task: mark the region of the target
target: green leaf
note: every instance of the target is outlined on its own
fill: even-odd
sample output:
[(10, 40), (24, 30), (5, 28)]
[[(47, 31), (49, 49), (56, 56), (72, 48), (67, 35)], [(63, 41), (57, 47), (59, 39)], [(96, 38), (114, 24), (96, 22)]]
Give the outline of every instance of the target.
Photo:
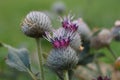
[(94, 59), (94, 55), (93, 54), (89, 54), (83, 57), (85, 58), (78, 61), (80, 62), (77, 64), (84, 65), (85, 65), (89, 63), (93, 62)]
[(104, 53), (100, 52), (98, 53), (94, 53), (92, 54), (88, 53), (83, 56), (81, 56), (83, 55), (79, 56), (84, 58), (80, 58), (78, 64), (83, 65), (85, 65), (89, 63), (93, 62), (95, 55), (97, 58), (98, 59), (105, 56)]
[(9, 66), (17, 69), (20, 71), (26, 71), (27, 73), (27, 69), (30, 69), (30, 64), (29, 60), (28, 51), (25, 49), (18, 49), (20, 50), (10, 47), (12, 48), (9, 47), (8, 49), (9, 53), (8, 51), (8, 56), (6, 62)]
[(23, 71), (27, 72), (29, 68), (30, 71), (30, 65), (29, 54), (28, 50), (24, 48), (20, 49), (17, 49), (10, 46), (6, 44), (2, 43), (1, 43), (3, 47), (7, 48), (8, 50), (8, 55), (6, 61), (7, 64), (11, 67), (18, 69), (19, 71)]
[(97, 58), (105, 57), (105, 54), (102, 52), (97, 52), (99, 53), (95, 53)]

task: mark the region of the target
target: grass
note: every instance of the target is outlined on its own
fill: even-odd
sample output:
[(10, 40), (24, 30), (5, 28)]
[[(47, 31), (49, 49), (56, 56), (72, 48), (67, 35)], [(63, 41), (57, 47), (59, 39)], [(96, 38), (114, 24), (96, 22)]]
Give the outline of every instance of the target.
[[(48, 10), (50, 11), (51, 4), (52, 4), (54, 0), (46, 0), (42, 1), (36, 0), (24, 0), (18, 1), (12, 0), (14, 1), (1, 1), (0, 4), (0, 36), (0, 40), (13, 45), (18, 46), (22, 45), (24, 43), (29, 46), (31, 47), (30, 44), (27, 44), (26, 41), (29, 43), (33, 42), (33, 39), (28, 38), (22, 34), (20, 27), (20, 24), (22, 20), (28, 12), (35, 10)], [(92, 1), (84, 0), (74, 0), (74, 5), (72, 1), (66, 0), (65, 1), (65, 3), (67, 6), (68, 11), (72, 10), (72, 12), (77, 12), (72, 14), (76, 14), (76, 16), (80, 16), (89, 24), (91, 28), (98, 27), (105, 27), (110, 28), (114, 25), (114, 21), (120, 18), (119, 3), (120, 1), (118, 0), (104, 0), (90, 0)], [(31, 45), (33, 45), (32, 43)]]
[[(22, 20), (26, 15), (29, 12), (35, 10), (39, 10), (43, 11), (46, 10), (50, 11), (50, 8), (53, 2), (57, 0), (6, 0), (1, 0), (0, 3), (0, 41), (1, 41), (16, 47), (27, 47), (32, 53), (36, 49), (34, 39), (27, 37), (21, 32), (20, 24)], [(69, 0), (63, 0), (65, 3), (67, 7), (67, 11), (68, 13), (71, 9), (73, 11), (71, 12), (77, 16), (75, 17), (83, 17), (83, 19), (87, 22), (91, 29), (95, 28), (93, 27), (98, 27), (102, 28), (106, 27), (107, 28), (111, 28), (116, 20), (120, 19), (120, 14), (119, 5), (120, 1), (118, 0), (74, 0), (74, 2)], [(4, 58), (7, 54), (6, 50), (2, 48), (2, 50), (0, 47), (0, 59), (2, 63), (0, 63), (0, 68), (2, 68), (7, 65), (5, 65), (3, 60)], [(119, 55), (120, 55), (119, 51), (120, 44), (119, 46), (117, 42), (112, 42), (111, 47), (112, 45), (113, 50)], [(44, 48), (44, 51), (49, 52), (50, 48), (50, 46), (47, 41), (43, 40), (42, 43)], [(105, 49), (101, 50), (103, 51), (109, 56), (110, 56), (108, 51)], [(52, 22), (56, 23), (56, 24), (53, 24), (53, 26), (57, 26), (57, 24), (58, 23), (57, 20)], [(109, 62), (108, 58), (103, 60)], [(50, 80), (52, 80), (51, 78)]]

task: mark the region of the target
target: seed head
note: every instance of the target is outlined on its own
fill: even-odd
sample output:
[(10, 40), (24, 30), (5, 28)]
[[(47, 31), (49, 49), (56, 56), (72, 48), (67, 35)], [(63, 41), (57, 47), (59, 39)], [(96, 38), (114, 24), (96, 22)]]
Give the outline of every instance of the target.
[(107, 46), (111, 43), (112, 39), (113, 38), (111, 33), (110, 30), (106, 29), (104, 29), (100, 32), (99, 33), (98, 35), (93, 37), (92, 39), (91, 37), (91, 47), (96, 48), (94, 49), (99, 49)]
[(105, 29), (103, 29), (98, 35), (99, 38), (101, 43), (103, 43), (107, 45), (108, 44), (109, 45), (112, 39), (112, 35), (110, 31), (111, 30)]
[(30, 37), (37, 38), (42, 37), (44, 35), (45, 31), (51, 31), (51, 22), (48, 16), (41, 12), (37, 11), (33, 11), (28, 14), (27, 15), (23, 21), (21, 27), (24, 34)]
[(120, 20), (115, 21), (115, 25), (114, 23), (115, 26), (120, 26)]
[(84, 40), (89, 40), (91, 36), (92, 32), (90, 30), (88, 26), (82, 19), (83, 18), (79, 18), (79, 19), (74, 21), (74, 24), (75, 22), (77, 26), (78, 24), (78, 27), (77, 32), (82, 36), (80, 37)]
[(115, 22), (115, 26), (113, 27), (111, 31), (112, 31), (113, 36), (116, 41), (120, 41), (120, 21), (118, 20)]
[(52, 10), (56, 13), (60, 15), (64, 13), (65, 13), (66, 7), (64, 3), (60, 1), (55, 2), (52, 6)]

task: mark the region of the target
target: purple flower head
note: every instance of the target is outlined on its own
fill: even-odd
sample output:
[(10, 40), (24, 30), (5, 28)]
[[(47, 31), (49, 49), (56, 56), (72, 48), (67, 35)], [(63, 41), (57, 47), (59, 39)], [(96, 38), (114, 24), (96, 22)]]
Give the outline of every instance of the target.
[(67, 30), (66, 32), (64, 28), (60, 28), (57, 30), (53, 30), (53, 32), (52, 37), (50, 33), (46, 32), (46, 37), (45, 38), (50, 42), (51, 42), (54, 48), (63, 48), (69, 46), (70, 41), (72, 40), (72, 36), (74, 36), (73, 33), (74, 32), (68, 33), (67, 34)]
[(92, 80), (111, 80), (111, 78), (107, 76), (101, 77), (103, 76), (100, 76), (95, 79)]
[(100, 76), (96, 79), (98, 80), (102, 80), (104, 79)]
[(73, 16), (68, 15), (67, 17), (61, 18), (62, 26), (64, 29), (69, 30), (75, 32), (77, 30), (78, 26), (75, 22), (74, 24), (72, 20), (73, 18)]
[(68, 19), (63, 19), (62, 24), (63, 28), (68, 29), (66, 28), (70, 27), (70, 25), (71, 21)]
[(71, 23), (69, 29), (68, 27), (69, 30), (74, 32), (78, 29), (78, 25), (72, 22)]
[(69, 45), (70, 39), (63, 39), (65, 38), (58, 40), (59, 39), (53, 40), (52, 39), (52, 43), (55, 48), (67, 47)]

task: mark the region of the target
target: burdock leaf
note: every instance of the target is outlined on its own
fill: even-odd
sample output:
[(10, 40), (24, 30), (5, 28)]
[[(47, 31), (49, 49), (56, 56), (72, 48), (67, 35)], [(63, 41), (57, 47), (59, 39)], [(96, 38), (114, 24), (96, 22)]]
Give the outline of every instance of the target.
[(95, 53), (97, 54), (96, 57), (98, 58), (105, 57), (105, 54), (102, 52), (97, 52), (99, 53)]
[(8, 45), (3, 43), (0, 43), (1, 44), (3, 45), (2, 46), (8, 49), (8, 55), (6, 61), (7, 64), (11, 67), (18, 69), (19, 71), (23, 71), (27, 72), (29, 68), (30, 71), (30, 65), (29, 54), (28, 50), (24, 48), (20, 49), (17, 49), (12, 47)]
[(86, 56), (85, 55), (84, 59), (79, 60), (79, 63), (77, 64), (84, 65), (85, 65), (92, 62), (94, 59), (94, 55), (92, 54), (90, 54)]

